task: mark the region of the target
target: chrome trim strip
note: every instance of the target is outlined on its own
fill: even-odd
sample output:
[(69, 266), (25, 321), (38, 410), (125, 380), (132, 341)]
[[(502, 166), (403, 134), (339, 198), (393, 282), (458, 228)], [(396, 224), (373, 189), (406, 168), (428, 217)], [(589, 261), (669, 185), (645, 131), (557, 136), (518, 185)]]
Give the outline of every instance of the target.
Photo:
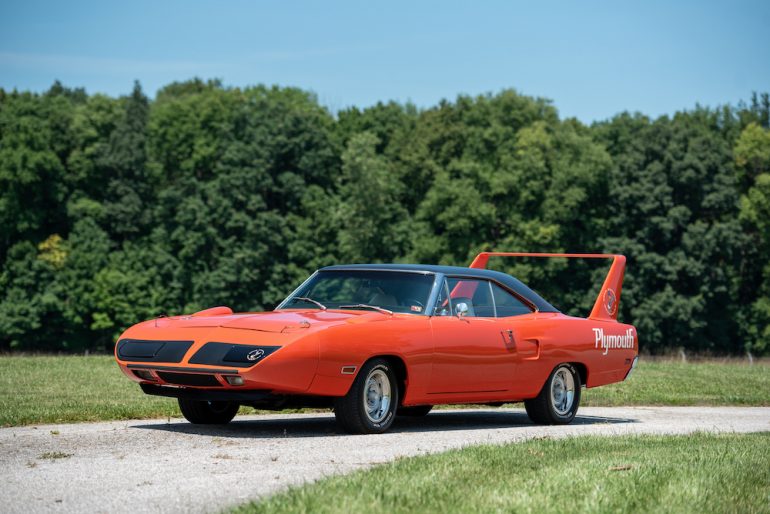
[(433, 287), (431, 293), (429, 297), (428, 305), (426, 305), (426, 314), (432, 318), (435, 314), (435, 309), (441, 289), (444, 284), (445, 276), (443, 273), (436, 273)]
[(298, 291), (302, 289), (309, 281), (313, 279), (318, 272), (317, 270), (312, 274), (304, 281), (282, 301), (279, 305), (275, 307), (274, 311), (277, 311), (283, 309), (288, 300), (298, 293)]
[(139, 369), (174, 372), (185, 373), (219, 374), (231, 375), (238, 374), (237, 370), (216, 369), (202, 368), (188, 368), (180, 367), (158, 366), (151, 366), (139, 364), (127, 364), (127, 368), (132, 369)]
[(498, 317), (497, 315), (496, 302), (494, 298), (494, 291), (492, 287), (492, 282), (488, 280), (488, 286), (489, 290), (490, 298), (493, 308), (493, 315), (496, 319)]

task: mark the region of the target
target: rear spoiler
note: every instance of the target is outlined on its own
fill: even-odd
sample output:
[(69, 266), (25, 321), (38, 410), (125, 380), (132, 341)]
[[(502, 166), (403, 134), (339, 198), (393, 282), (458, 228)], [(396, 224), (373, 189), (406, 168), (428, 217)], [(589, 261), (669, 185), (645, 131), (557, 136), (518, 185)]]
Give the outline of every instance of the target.
[(618, 307), (620, 299), (625, 270), (626, 260), (625, 256), (617, 254), (576, 254), (542, 253), (494, 252), (483, 252), (478, 254), (469, 267), (479, 269), (486, 269), (490, 257), (504, 257), (569, 258), (600, 259), (612, 259), (612, 263), (589, 317), (596, 320), (617, 321)]

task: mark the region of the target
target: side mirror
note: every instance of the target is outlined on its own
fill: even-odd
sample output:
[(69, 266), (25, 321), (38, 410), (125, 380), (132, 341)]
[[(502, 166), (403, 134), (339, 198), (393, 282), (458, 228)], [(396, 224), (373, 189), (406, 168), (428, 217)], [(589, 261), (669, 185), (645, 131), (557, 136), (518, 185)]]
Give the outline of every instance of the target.
[(455, 305), (455, 312), (458, 318), (462, 319), (466, 316), (469, 310), (468, 306), (465, 302), (460, 302)]

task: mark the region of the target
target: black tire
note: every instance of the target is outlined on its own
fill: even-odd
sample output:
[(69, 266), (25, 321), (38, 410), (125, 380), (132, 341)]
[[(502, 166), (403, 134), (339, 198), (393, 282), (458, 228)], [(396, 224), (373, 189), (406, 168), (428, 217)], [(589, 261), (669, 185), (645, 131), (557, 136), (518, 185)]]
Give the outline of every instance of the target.
[[(537, 397), (524, 402), (527, 414), (534, 423), (550, 425), (557, 424), (569, 424), (574, 418), (578, 410), (581, 397), (581, 381), (580, 376), (575, 367), (567, 363), (557, 365), (552, 372)], [(572, 395), (571, 404), (569, 404), (569, 396), (565, 394), (569, 392), (569, 377), (571, 377), (572, 385)], [(562, 405), (561, 409), (555, 405)]]
[[(353, 434), (365, 434), (382, 433), (388, 430), (394, 421), (399, 398), (398, 382), (393, 369), (388, 360), (377, 358), (369, 361), (361, 368), (349, 391), (346, 396), (335, 399), (334, 407), (335, 417), (344, 430)], [(370, 385), (373, 389), (370, 395)], [(387, 395), (387, 404), (384, 400)]]
[(212, 402), (183, 399), (179, 398), (178, 403), (181, 411), (184, 417), (190, 422), (196, 424), (228, 424), (234, 417), (239, 409), (239, 404), (231, 402), (223, 401)]
[(426, 415), (432, 410), (433, 406), (431, 405), (419, 405), (421, 406), (403, 407), (403, 406), (398, 408), (397, 413), (398, 416), (416, 417), (421, 417)]

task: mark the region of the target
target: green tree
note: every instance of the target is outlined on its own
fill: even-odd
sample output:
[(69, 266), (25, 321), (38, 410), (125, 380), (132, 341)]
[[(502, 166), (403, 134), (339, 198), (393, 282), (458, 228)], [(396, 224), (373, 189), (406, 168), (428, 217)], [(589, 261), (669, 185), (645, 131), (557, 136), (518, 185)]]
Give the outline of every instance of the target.
[(57, 297), (50, 292), (49, 286), (53, 279), (55, 268), (45, 259), (41, 259), (37, 248), (28, 240), (16, 244), (11, 248), (0, 272), (0, 350), (14, 350), (35, 351), (56, 350), (60, 349), (60, 342), (52, 340), (48, 335), (50, 331), (62, 327), (59, 322), (61, 303)]
[(337, 217), (339, 229), (338, 237), (341, 256), (347, 260), (354, 262), (389, 262), (403, 254), (406, 237), (405, 233), (407, 212), (399, 203), (401, 187), (396, 177), (388, 167), (387, 161), (375, 152), (379, 141), (376, 136), (368, 132), (363, 132), (352, 136), (342, 157), (343, 163), (339, 195), (340, 199), (339, 212)]
[(108, 142), (96, 165), (102, 169), (101, 175), (107, 179), (104, 206), (105, 221), (109, 232), (117, 239), (124, 239), (129, 235), (142, 232), (151, 222), (149, 206), (153, 203), (150, 194), (154, 185), (147, 162), (147, 128), (149, 112), (149, 101), (142, 91), (140, 85), (136, 81), (131, 95), (124, 100), (124, 112), (117, 122), (114, 130), (110, 133)]
[(752, 122), (745, 128), (736, 144), (735, 153), (736, 164), (740, 175), (749, 185), (745, 195), (741, 199), (740, 218), (751, 242), (744, 265), (744, 294), (750, 298), (755, 298), (746, 317), (742, 331), (747, 340), (746, 345), (751, 351), (762, 353), (770, 351), (770, 262), (767, 257), (770, 253), (770, 130), (764, 129)]
[(14, 93), (0, 96), (0, 259), (4, 259), (5, 254), (14, 243), (21, 240), (39, 241), (51, 234), (64, 232), (63, 200), (66, 196), (65, 169), (62, 160), (68, 153), (67, 143), (69, 126), (72, 113), (72, 104), (69, 98), (55, 92), (42, 96), (29, 93)]
[[(266, 87), (229, 88), (214, 79), (170, 83), (150, 101), (137, 82), (128, 96), (113, 98), (55, 84), (45, 94), (0, 91), (0, 349), (73, 350), (109, 348), (124, 327), (161, 313), (177, 314), (224, 303), (239, 311), (270, 308), (315, 268), (340, 262), (401, 261), (466, 265), (479, 250), (622, 252), (629, 257), (620, 317), (638, 325), (646, 352), (666, 352), (681, 346), (696, 351), (722, 353), (770, 353), (770, 178), (770, 100), (767, 94), (754, 94), (748, 104), (694, 109), (655, 119), (624, 113), (589, 127), (573, 119), (561, 119), (550, 101), (507, 90), (473, 97), (462, 95), (425, 109), (391, 102), (330, 114), (311, 93), (294, 88)], [(584, 315), (592, 305), (604, 272), (588, 262), (559, 260), (537, 261), (498, 259), (490, 265), (524, 279), (566, 313)]]

